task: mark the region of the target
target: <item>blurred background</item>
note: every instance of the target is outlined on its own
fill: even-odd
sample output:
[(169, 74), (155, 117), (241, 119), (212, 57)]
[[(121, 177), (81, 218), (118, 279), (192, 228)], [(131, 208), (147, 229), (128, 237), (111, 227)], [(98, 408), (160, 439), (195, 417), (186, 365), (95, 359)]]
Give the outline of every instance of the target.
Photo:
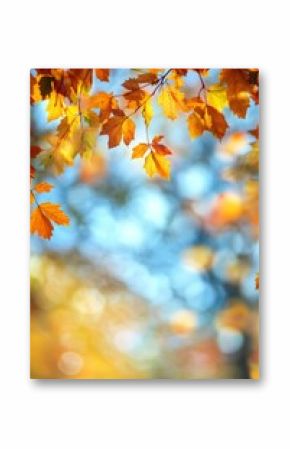
[[(149, 128), (150, 138), (164, 133), (166, 143), (173, 151), (170, 181), (147, 177), (142, 167), (144, 161), (130, 159), (131, 149), (135, 144), (147, 141), (142, 117), (136, 117), (136, 137), (129, 150), (124, 144), (108, 151), (107, 136), (98, 136), (96, 152), (90, 160), (78, 159), (60, 177), (38, 166), (38, 180), (45, 180), (56, 185), (52, 192), (43, 195), (43, 200), (60, 203), (71, 219), (70, 227), (56, 227), (52, 239), (47, 241), (31, 236), (31, 378), (179, 379), (258, 378), (258, 292), (255, 281), (259, 266), (258, 227), (258, 154), (251, 131), (258, 126), (258, 107), (252, 103), (245, 119), (239, 119), (229, 110), (223, 111), (231, 128), (221, 143), (206, 131), (199, 139), (189, 140), (185, 115), (174, 121), (166, 119), (154, 101), (155, 115)], [(33, 135), (37, 139), (55, 130), (58, 120), (47, 123), (45, 102), (32, 106), (31, 117)], [(112, 71), (109, 84), (94, 80), (93, 90), (121, 93), (121, 83), (133, 74), (125, 68)], [(193, 71), (186, 79), (185, 89), (194, 93), (201, 88), (197, 77)], [(219, 71), (211, 70), (206, 83), (216, 83)]]

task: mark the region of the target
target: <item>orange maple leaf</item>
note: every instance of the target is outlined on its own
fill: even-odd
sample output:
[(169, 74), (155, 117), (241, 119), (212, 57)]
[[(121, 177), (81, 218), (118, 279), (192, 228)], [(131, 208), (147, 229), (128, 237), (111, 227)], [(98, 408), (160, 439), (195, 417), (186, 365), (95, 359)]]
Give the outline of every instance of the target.
[(54, 227), (51, 221), (59, 225), (69, 225), (69, 217), (63, 212), (58, 204), (48, 203), (40, 203), (33, 211), (31, 215), (30, 222), (31, 233), (36, 234), (46, 239), (50, 239), (52, 235)]
[(49, 183), (45, 182), (42, 182), (37, 184), (32, 188), (38, 193), (42, 193), (49, 192), (53, 189), (53, 185)]
[(49, 219), (44, 215), (41, 209), (41, 207), (37, 206), (33, 211), (31, 215), (30, 222), (30, 229), (32, 234), (37, 234), (41, 237), (45, 239), (50, 239), (52, 235), (53, 230), (53, 226)]
[(198, 101), (193, 101), (194, 108), (194, 112), (191, 113), (188, 118), (188, 125), (189, 133), (192, 138), (195, 138), (203, 134), (204, 131), (209, 131), (213, 133), (217, 138), (221, 139), (225, 135), (228, 125), (222, 113), (213, 107)]
[(232, 111), (239, 117), (244, 118), (246, 115), (250, 102), (251, 96), (256, 102), (257, 98), (257, 90), (258, 88), (257, 83), (258, 71), (253, 71), (244, 69), (222, 69), (220, 76), (221, 81), (227, 85), (227, 93), (229, 105)]
[(103, 126), (101, 133), (101, 135), (109, 135), (109, 148), (112, 148), (118, 146), (123, 138), (125, 144), (129, 145), (134, 138), (135, 132), (135, 124), (132, 119), (124, 115), (117, 115), (110, 118)]

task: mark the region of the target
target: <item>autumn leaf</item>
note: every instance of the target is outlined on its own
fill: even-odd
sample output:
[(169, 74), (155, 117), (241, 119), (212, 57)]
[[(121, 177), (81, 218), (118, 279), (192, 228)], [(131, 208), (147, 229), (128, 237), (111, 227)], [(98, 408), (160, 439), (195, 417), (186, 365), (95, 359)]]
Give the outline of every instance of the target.
[(108, 119), (113, 109), (118, 109), (118, 103), (115, 97), (110, 93), (100, 91), (97, 94), (89, 96), (85, 95), (81, 96), (80, 101), (80, 107), (84, 115), (87, 117), (92, 112), (89, 110), (96, 108), (100, 109), (99, 120), (102, 122)]
[(195, 138), (196, 138), (203, 134), (205, 128), (203, 119), (197, 114), (194, 112), (189, 115), (187, 120), (189, 133), (190, 137)]
[(224, 69), (221, 71), (220, 78), (221, 82), (226, 84), (227, 90), (227, 94), (229, 105), (232, 111), (238, 116), (242, 118), (246, 117), (247, 110), (250, 104), (250, 99), (251, 95), (256, 100), (256, 91), (255, 78), (253, 83), (251, 79), (251, 74), (249, 70), (241, 69)]
[(132, 140), (134, 139), (135, 133), (135, 124), (132, 119), (128, 118), (126, 119), (125, 119), (122, 125), (122, 127), (123, 139), (126, 145), (129, 145)]
[(236, 95), (237, 96), (231, 97), (229, 99), (229, 105), (231, 109), (238, 117), (243, 118), (246, 116), (247, 111), (250, 104), (250, 100), (249, 95), (247, 92), (241, 92)]
[(154, 114), (154, 110), (153, 108), (152, 101), (151, 97), (147, 97), (147, 99), (146, 99), (142, 110), (142, 114), (146, 125), (148, 127), (150, 124)]
[(31, 159), (35, 158), (41, 153), (42, 149), (38, 146), (31, 146), (30, 151), (30, 155)]
[(259, 139), (259, 127), (257, 127), (253, 130), (250, 130), (249, 133), (255, 137), (257, 139)]
[(74, 140), (75, 150), (79, 153), (81, 157), (87, 158), (91, 157), (96, 146), (96, 141), (97, 129), (92, 127), (89, 127), (85, 128), (81, 128), (76, 132), (74, 136)]
[(220, 139), (224, 136), (226, 131), (228, 127), (228, 125), (223, 115), (216, 109), (211, 106), (207, 106), (206, 109), (207, 114), (210, 118), (210, 123), (211, 124), (207, 123), (207, 129), (213, 133), (216, 137)]
[(57, 119), (61, 117), (64, 113), (64, 100), (63, 96), (59, 94), (54, 91), (53, 90), (49, 98), (46, 109), (47, 113), (48, 121), (56, 120)]
[(209, 70), (210, 69), (198, 68), (196, 69), (192, 69), (197, 72), (202, 76), (204, 77), (208, 76)]
[(112, 98), (112, 95), (106, 92), (98, 92), (97, 94), (90, 96), (83, 96), (81, 99), (81, 110), (95, 108), (106, 109), (108, 108)]
[(179, 111), (184, 109), (183, 101), (184, 99), (184, 94), (179, 90), (175, 87), (170, 85), (171, 86), (164, 86), (162, 89), (160, 94), (158, 98), (158, 103), (163, 110), (166, 117), (174, 121), (178, 116)]
[(155, 151), (156, 152), (161, 155), (168, 155), (172, 154), (172, 151), (165, 145), (159, 142), (165, 137), (162, 135), (158, 135), (160, 136), (155, 136), (152, 141), (152, 146)]
[[(30, 149), (30, 159), (33, 159), (37, 157), (41, 152), (42, 151), (40, 147), (36, 146), (31, 146)], [(31, 163), (30, 165), (30, 179), (34, 178), (35, 174), (35, 169)]]
[(41, 237), (46, 239), (50, 239), (52, 235), (54, 227), (51, 221), (52, 221), (59, 225), (69, 225), (69, 219), (67, 215), (63, 212), (58, 204), (48, 203), (41, 203), (33, 210), (31, 215), (30, 222), (31, 234), (37, 234)]
[(108, 82), (109, 80), (109, 76), (110, 70), (108, 69), (95, 69), (95, 72), (97, 77), (100, 81), (104, 81)]
[(206, 90), (206, 96), (207, 104), (213, 107), (219, 111), (219, 113), (223, 111), (225, 107), (228, 107), (228, 101), (226, 89), (225, 89), (219, 84), (215, 84), (210, 86), (211, 87)]
[(47, 203), (43, 203), (39, 205), (39, 206), (46, 217), (54, 222), (59, 225), (68, 225), (69, 223), (69, 219), (67, 215), (63, 212), (58, 204), (54, 204), (49, 202)]
[(41, 237), (45, 239), (50, 239), (54, 228), (51, 222), (50, 221), (42, 211), (40, 205), (33, 210), (33, 211), (31, 215), (30, 222), (30, 229), (32, 234), (37, 234)]
[(139, 75), (138, 76), (136, 79), (137, 82), (141, 84), (142, 83), (155, 84), (158, 80), (157, 74), (155, 73), (150, 72), (146, 72)]
[(241, 92), (247, 92), (250, 94), (252, 91), (252, 87), (249, 82), (249, 78), (246, 70), (240, 69), (224, 69), (221, 71), (220, 78), (221, 82), (226, 83), (227, 87), (228, 94), (230, 97), (236, 95)]
[(105, 122), (102, 128), (101, 135), (103, 135), (107, 134), (109, 137), (109, 148), (117, 147), (120, 143), (122, 138), (122, 127), (124, 120), (124, 116), (115, 116), (110, 118), (107, 122)]
[(146, 157), (145, 159), (144, 168), (147, 174), (151, 177), (155, 174), (159, 174), (162, 178), (167, 179), (171, 178), (170, 177), (170, 162), (167, 158), (162, 155), (160, 155), (151, 151)]
[(30, 75), (30, 103), (32, 104), (40, 102), (42, 99), (41, 91), (40, 90), (38, 77), (33, 77), (35, 76)]
[(42, 182), (37, 184), (32, 188), (38, 193), (42, 193), (49, 192), (53, 189), (53, 185), (49, 183), (45, 182)]
[(109, 148), (112, 148), (118, 146), (123, 138), (125, 144), (129, 145), (134, 138), (135, 132), (135, 124), (132, 119), (123, 115), (117, 115), (110, 118), (103, 126), (101, 133), (101, 135), (109, 135)]
[[(49, 135), (45, 137), (45, 141), (50, 145), (50, 148), (42, 151), (38, 158), (41, 164), (46, 168), (50, 168), (53, 173), (58, 175), (62, 173), (67, 166), (72, 166), (76, 155), (76, 149), (70, 137), (70, 132), (65, 133), (67, 134), (62, 134), (59, 136), (56, 134)], [(66, 129), (70, 130), (70, 126)]]
[(130, 91), (134, 90), (138, 90), (139, 88), (139, 83), (136, 78), (129, 78), (129, 79), (124, 81), (122, 84), (122, 86), (126, 89)]
[(192, 138), (196, 138), (203, 134), (204, 131), (209, 131), (213, 133), (216, 137), (220, 139), (224, 136), (227, 129), (228, 125), (222, 113), (213, 107), (208, 105), (196, 103), (193, 113), (189, 115), (188, 120), (188, 127), (189, 133)]
[(136, 90), (138, 90), (142, 84), (155, 84), (158, 80), (157, 73), (148, 72), (147, 73), (143, 73), (139, 74), (136, 78), (130, 78), (122, 83), (122, 86), (127, 89), (131, 91)]
[(143, 157), (147, 151), (149, 147), (149, 145), (145, 143), (141, 143), (139, 144), (133, 148), (132, 153), (132, 159), (139, 158)]
[(175, 69), (173, 70), (172, 70), (168, 78), (169, 79), (173, 81), (176, 88), (180, 88), (184, 85), (185, 81), (184, 80), (184, 76), (186, 76), (187, 72), (187, 70), (185, 69)]

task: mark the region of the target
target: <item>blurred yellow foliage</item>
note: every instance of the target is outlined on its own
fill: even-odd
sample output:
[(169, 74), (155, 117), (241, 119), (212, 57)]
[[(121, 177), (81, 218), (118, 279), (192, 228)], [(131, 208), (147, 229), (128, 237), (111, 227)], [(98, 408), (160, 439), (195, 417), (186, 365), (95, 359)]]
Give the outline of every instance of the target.
[(51, 256), (33, 256), (31, 266), (31, 291), (32, 295), (31, 328), (31, 378), (78, 378), (82, 379), (97, 378), (141, 378), (148, 377), (146, 367), (140, 370), (129, 353), (116, 344), (120, 330), (130, 328), (132, 322), (137, 329), (142, 329), (142, 323), (148, 314), (148, 308), (140, 299), (133, 296), (121, 285), (117, 285), (113, 279), (105, 279), (101, 272), (94, 281), (88, 271), (84, 277), (74, 272), (72, 258), (69, 265), (62, 261)]
[(183, 260), (186, 266), (191, 269), (198, 271), (204, 271), (210, 269), (212, 265), (214, 256), (213, 251), (208, 247), (204, 245), (200, 245), (189, 248), (183, 252)]
[(197, 324), (197, 318), (195, 314), (191, 311), (189, 310), (180, 310), (173, 314), (171, 318), (170, 323), (170, 327), (173, 333), (184, 335), (191, 333), (195, 328)]

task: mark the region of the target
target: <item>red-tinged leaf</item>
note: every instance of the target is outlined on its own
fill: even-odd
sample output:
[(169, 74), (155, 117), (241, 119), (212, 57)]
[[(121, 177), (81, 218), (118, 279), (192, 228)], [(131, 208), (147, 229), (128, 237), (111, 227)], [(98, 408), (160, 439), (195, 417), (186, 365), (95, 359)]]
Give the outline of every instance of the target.
[(122, 83), (122, 86), (128, 90), (131, 91), (140, 89), (139, 88), (139, 84), (136, 78), (129, 78), (129, 79)]
[(154, 137), (152, 141), (153, 144), (158, 144), (160, 141), (161, 140), (164, 138), (164, 135), (158, 135)]
[(101, 135), (106, 135), (106, 133), (109, 137), (109, 148), (117, 147), (120, 143), (122, 138), (122, 125), (124, 121), (124, 116), (114, 116), (109, 119), (106, 123), (104, 123), (101, 133)]
[(174, 70), (176, 73), (177, 74), (180, 76), (185, 76), (187, 75), (188, 69), (176, 68)]
[(153, 144), (152, 142), (152, 146), (155, 151), (156, 152), (161, 155), (168, 155), (172, 154), (172, 152), (169, 148), (162, 144)]
[(101, 81), (109, 82), (109, 78), (110, 70), (108, 69), (95, 69), (95, 71), (97, 78)]
[(155, 73), (147, 72), (149, 73), (143, 73), (138, 76), (137, 79), (136, 79), (138, 83), (142, 84), (144, 83), (155, 84), (158, 80), (157, 74)]
[(34, 178), (35, 174), (35, 169), (31, 164), (30, 166), (30, 179)]
[(172, 151), (165, 145), (159, 142), (163, 139), (164, 136), (162, 135), (158, 135), (154, 137), (152, 141), (152, 146), (155, 151), (156, 152), (161, 155), (168, 155), (172, 154)]
[(30, 155), (31, 159), (36, 158), (38, 155), (42, 150), (39, 146), (31, 146), (30, 151)]

